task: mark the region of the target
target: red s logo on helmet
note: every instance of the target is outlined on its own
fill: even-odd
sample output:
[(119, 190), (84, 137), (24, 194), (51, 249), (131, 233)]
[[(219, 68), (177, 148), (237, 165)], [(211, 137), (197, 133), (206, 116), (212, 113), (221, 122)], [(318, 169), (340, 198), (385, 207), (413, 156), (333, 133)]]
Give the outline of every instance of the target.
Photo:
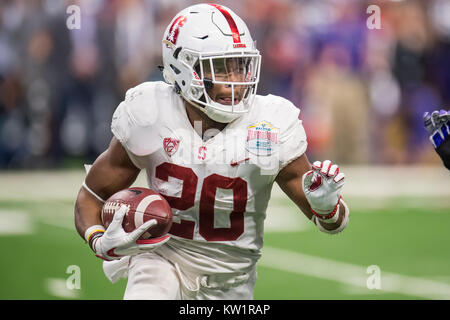
[(177, 17), (172, 24), (169, 30), (169, 32), (166, 38), (166, 40), (170, 42), (175, 45), (176, 45), (177, 40), (179, 32), (180, 27), (181, 27), (185, 24), (186, 20), (186, 17), (181, 15), (182, 16)]

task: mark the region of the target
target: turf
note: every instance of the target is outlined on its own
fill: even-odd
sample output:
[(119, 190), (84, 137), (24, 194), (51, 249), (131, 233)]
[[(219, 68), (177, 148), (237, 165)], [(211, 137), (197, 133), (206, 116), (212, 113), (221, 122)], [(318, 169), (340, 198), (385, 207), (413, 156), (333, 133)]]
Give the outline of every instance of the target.
[[(415, 207), (411, 208), (405, 207), (403, 202), (398, 207), (392, 205), (388, 208), (371, 209), (363, 208), (353, 210), (349, 226), (342, 234), (331, 236), (321, 233), (313, 227), (299, 232), (270, 232), (265, 234), (265, 246), (283, 249), (308, 255), (361, 266), (378, 265), (382, 271), (423, 278), (450, 284), (450, 251), (446, 248), (450, 240), (450, 235), (447, 231), (450, 224), (449, 210), (444, 208)], [(0, 299), (122, 299), (126, 281), (122, 280), (115, 284), (111, 284), (104, 275), (102, 269), (102, 261), (95, 257), (84, 242), (75, 231), (73, 220), (73, 201), (0, 201), (0, 213), (25, 212), (29, 216), (32, 229), (28, 234), (0, 234), (0, 245), (2, 252), (2, 262), (0, 266)], [(280, 270), (260, 265), (258, 269), (258, 279), (255, 290), (255, 299), (419, 299), (415, 296), (379, 291), (371, 292), (330, 280)], [(81, 287), (74, 296), (67, 297), (48, 288), (49, 279), (58, 279), (62, 282), (67, 280), (71, 275), (65, 272), (70, 265), (77, 265), (80, 269)], [(282, 201), (279, 203), (295, 210), (289, 202)]]

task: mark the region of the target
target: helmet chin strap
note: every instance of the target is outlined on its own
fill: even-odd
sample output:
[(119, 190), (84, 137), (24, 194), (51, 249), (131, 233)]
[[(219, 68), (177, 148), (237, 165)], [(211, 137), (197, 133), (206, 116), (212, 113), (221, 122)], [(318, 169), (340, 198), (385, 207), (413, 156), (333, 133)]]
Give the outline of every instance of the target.
[[(209, 105), (202, 105), (195, 102), (185, 97), (183, 93), (181, 93), (185, 101), (186, 101), (193, 106), (200, 110), (204, 113), (211, 119), (217, 122), (224, 123), (230, 123), (244, 114), (242, 112), (238, 113), (234, 113), (221, 110), (219, 109), (225, 106), (212, 100), (209, 103)], [(233, 107), (238, 110), (244, 110), (243, 99), (237, 104)]]
[[(210, 105), (205, 106), (203, 109), (204, 112), (208, 117), (217, 122), (224, 123), (229, 123), (238, 118), (243, 114), (241, 113), (235, 113), (223, 111), (217, 108), (223, 106), (223, 105), (211, 100)], [(242, 101), (241, 101), (236, 105), (234, 107), (242, 110), (244, 106)]]

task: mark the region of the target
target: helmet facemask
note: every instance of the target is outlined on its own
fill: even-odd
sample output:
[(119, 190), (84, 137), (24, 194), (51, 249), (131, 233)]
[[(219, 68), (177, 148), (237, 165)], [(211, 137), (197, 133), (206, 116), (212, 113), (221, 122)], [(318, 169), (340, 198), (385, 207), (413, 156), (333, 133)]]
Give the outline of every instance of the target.
[[(180, 86), (180, 94), (189, 102), (207, 114), (213, 120), (218, 122), (227, 123), (232, 121), (248, 111), (256, 94), (257, 86), (259, 80), (260, 60), (260, 56), (258, 50), (253, 53), (203, 54), (186, 49), (181, 49), (177, 57), (178, 63), (182, 64), (184, 68), (189, 69), (191, 77), (188, 81), (188, 83), (184, 82), (184, 88)], [(225, 89), (219, 91), (215, 90), (216, 86), (225, 86)]]

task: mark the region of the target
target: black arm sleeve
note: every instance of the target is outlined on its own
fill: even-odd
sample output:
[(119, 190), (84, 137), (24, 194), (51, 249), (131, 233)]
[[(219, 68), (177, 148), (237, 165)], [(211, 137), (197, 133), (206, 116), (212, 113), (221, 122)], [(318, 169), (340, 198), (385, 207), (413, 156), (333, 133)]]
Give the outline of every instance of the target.
[(450, 170), (450, 137), (447, 137), (441, 145), (437, 148), (436, 147), (436, 151), (441, 158), (446, 168)]

